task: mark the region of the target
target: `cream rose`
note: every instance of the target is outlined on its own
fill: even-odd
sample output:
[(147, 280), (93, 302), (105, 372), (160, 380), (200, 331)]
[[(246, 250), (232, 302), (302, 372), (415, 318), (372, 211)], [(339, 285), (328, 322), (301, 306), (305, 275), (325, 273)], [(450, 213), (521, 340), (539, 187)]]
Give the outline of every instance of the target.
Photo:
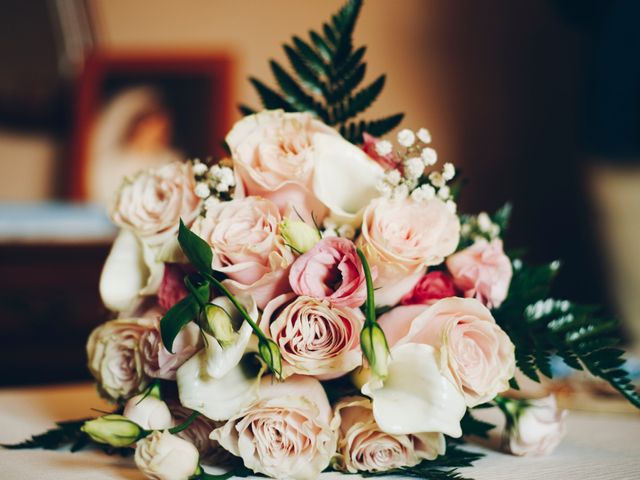
[(305, 296), (297, 297), (292, 293), (277, 297), (266, 305), (261, 321), (261, 328), (268, 333), (278, 346), (283, 360), (283, 375), (288, 376), (293, 374), (314, 375), (324, 380), (341, 376), (360, 365), (362, 355), (359, 348), (359, 335), (365, 318), (360, 309), (354, 308), (333, 306), (326, 300), (320, 300)]
[(88, 366), (90, 371), (97, 381), (100, 392), (113, 401), (126, 399), (140, 392), (147, 386), (149, 378), (144, 369), (144, 363), (140, 345), (141, 339), (148, 330), (154, 328), (154, 320), (149, 318), (133, 318), (131, 319), (118, 319), (107, 322), (94, 329), (89, 338), (87, 344)]
[(510, 260), (503, 250), (502, 240), (498, 239), (488, 242), (485, 238), (477, 241), (471, 246), (449, 257), (446, 263), (448, 269), (453, 277), (456, 287), (464, 292), (465, 297), (472, 297), (477, 299), (489, 308), (496, 308), (500, 306), (507, 296), (512, 276), (512, 266)]
[(122, 228), (131, 230), (146, 243), (150, 245), (156, 245), (163, 244), (177, 233), (180, 218), (188, 225), (194, 220), (199, 213), (201, 201), (195, 194), (195, 179), (190, 163), (175, 162), (163, 166), (142, 171), (131, 178), (127, 178), (119, 190), (110, 211), (113, 222)]
[(336, 448), (336, 436), (330, 426), (332, 411), (323, 388), (318, 381), (309, 377), (293, 376), (282, 382), (277, 382), (271, 377), (263, 378), (260, 388), (260, 400), (239, 414), (230, 419), (224, 426), (213, 431), (211, 437), (233, 454), (241, 458), (247, 468), (274, 478), (282, 478), (298, 480), (314, 480), (328, 466)]
[(446, 446), (444, 436), (440, 433), (392, 434), (382, 431), (376, 422), (374, 417), (370, 400), (363, 397), (349, 397), (340, 401), (336, 406), (332, 427), (339, 432), (338, 452), (333, 462), (337, 469), (351, 473), (355, 473), (359, 471), (380, 472), (398, 468), (415, 466), (424, 460), (434, 460), (439, 455), (444, 454)]
[(509, 388), (509, 380), (513, 377), (515, 370), (514, 346), (507, 335), (496, 323), (489, 310), (476, 300), (450, 297), (438, 301), (431, 306), (398, 307), (379, 319), (379, 323), (390, 338), (397, 338), (404, 333), (397, 343), (415, 343), (431, 345), (439, 352), (440, 362), (463, 393), (468, 406), (472, 407), (491, 400), (499, 393)]
[(287, 277), (289, 266), (295, 257), (279, 233), (280, 214), (275, 204), (266, 199), (258, 197), (246, 197), (218, 204), (207, 210), (206, 216), (198, 218), (191, 229), (211, 245), (214, 255), (213, 268), (224, 273), (228, 276), (225, 284), (234, 294), (247, 293), (251, 294), (260, 308), (264, 307), (268, 301), (280, 294), (290, 290)]
[(137, 442), (134, 459), (137, 466), (147, 478), (155, 480), (187, 480), (195, 474), (199, 467), (199, 453), (195, 446), (183, 439), (171, 434), (167, 431), (155, 431), (148, 436)]
[(314, 134), (319, 133), (339, 137), (337, 132), (307, 113), (286, 113), (280, 110), (262, 112), (248, 116), (237, 122), (227, 136), (226, 141), (231, 150), (235, 170), (239, 176), (248, 195), (258, 195), (271, 199), (280, 209), (283, 214), (289, 213), (293, 205), (307, 214), (314, 213), (316, 217), (324, 217), (325, 208), (315, 197), (311, 190), (314, 162), (313, 156), (314, 146)]
[(424, 275), (425, 267), (440, 264), (446, 256), (454, 252), (459, 240), (460, 226), (458, 217), (447, 208), (443, 201), (436, 198), (426, 202), (418, 202), (411, 199), (395, 200), (380, 198), (371, 202), (364, 212), (361, 235), (357, 243), (363, 250), (370, 264), (377, 268), (376, 289), (376, 304), (381, 305), (395, 305), (407, 294)]
[(505, 430), (505, 445), (512, 454), (520, 456), (538, 456), (551, 454), (559, 444), (566, 433), (566, 411), (558, 409), (555, 398), (552, 394), (544, 398), (525, 401), (522, 411), (518, 413), (514, 422)]

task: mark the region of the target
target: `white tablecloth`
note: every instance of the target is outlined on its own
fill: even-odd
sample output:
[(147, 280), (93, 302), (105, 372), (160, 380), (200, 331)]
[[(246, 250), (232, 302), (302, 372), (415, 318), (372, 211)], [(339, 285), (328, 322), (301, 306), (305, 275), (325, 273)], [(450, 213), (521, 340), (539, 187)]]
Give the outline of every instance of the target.
[[(568, 435), (553, 456), (538, 458), (520, 458), (480, 449), (488, 454), (471, 468), (463, 470), (464, 475), (479, 480), (526, 479), (597, 480), (640, 480), (640, 415), (612, 415), (571, 412), (568, 421)], [(56, 420), (76, 419), (96, 414), (90, 408), (102, 410), (110, 408), (96, 394), (92, 386), (83, 384), (48, 387), (7, 389), (0, 390), (0, 443), (14, 443), (50, 428)], [(59, 480), (116, 479), (142, 480), (143, 476), (136, 470), (132, 460), (90, 451), (75, 453), (64, 451), (22, 450), (0, 450), (0, 479), (8, 480), (19, 479)], [(337, 478), (336, 474), (324, 474), (322, 479)], [(352, 480), (355, 476), (343, 477)]]

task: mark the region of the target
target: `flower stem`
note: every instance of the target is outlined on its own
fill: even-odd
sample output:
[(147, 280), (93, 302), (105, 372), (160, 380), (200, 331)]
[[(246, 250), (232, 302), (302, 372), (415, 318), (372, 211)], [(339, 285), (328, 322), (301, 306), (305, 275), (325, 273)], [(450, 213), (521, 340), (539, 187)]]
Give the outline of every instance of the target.
[(362, 263), (365, 275), (366, 285), (367, 289), (366, 312), (366, 323), (369, 325), (375, 323), (376, 319), (375, 305), (374, 296), (374, 289), (372, 277), (370, 268), (366, 258), (364, 254), (361, 249), (357, 248), (357, 253)]
[(198, 412), (194, 410), (188, 418), (181, 424), (170, 429), (168, 430), (172, 434), (176, 434), (181, 432), (190, 426), (196, 418), (200, 415), (199, 412)]

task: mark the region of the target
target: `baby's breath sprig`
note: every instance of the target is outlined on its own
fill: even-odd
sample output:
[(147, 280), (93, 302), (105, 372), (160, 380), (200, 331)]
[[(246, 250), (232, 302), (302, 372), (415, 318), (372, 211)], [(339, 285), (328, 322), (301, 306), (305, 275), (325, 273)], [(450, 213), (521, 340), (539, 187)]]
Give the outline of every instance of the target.
[(397, 141), (400, 147), (394, 152), (393, 144), (387, 140), (379, 140), (375, 145), (376, 153), (382, 156), (394, 155), (398, 160), (398, 167), (388, 170), (378, 184), (378, 189), (385, 197), (393, 199), (403, 199), (410, 195), (413, 200), (420, 202), (427, 201), (437, 197), (444, 201), (449, 209), (455, 212), (457, 208), (452, 193), (448, 183), (455, 178), (456, 170), (452, 163), (445, 163), (440, 170), (433, 169), (439, 159), (436, 150), (430, 146), (432, 139), (431, 133), (425, 128), (421, 128), (415, 132), (409, 129), (401, 129), (397, 135)]
[(210, 159), (203, 163), (199, 158), (191, 160), (193, 167), (193, 171), (196, 181), (195, 194), (204, 201), (204, 212), (213, 205), (223, 201), (228, 201), (233, 199), (236, 183), (235, 175), (233, 169), (232, 162), (228, 159), (222, 159), (218, 163), (211, 165)]

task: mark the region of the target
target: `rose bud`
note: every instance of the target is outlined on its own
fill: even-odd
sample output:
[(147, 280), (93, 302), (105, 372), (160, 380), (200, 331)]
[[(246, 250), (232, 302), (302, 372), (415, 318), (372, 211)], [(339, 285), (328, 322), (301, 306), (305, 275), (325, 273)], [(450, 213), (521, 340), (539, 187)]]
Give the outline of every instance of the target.
[(319, 231), (315, 228), (302, 221), (292, 221), (285, 218), (280, 224), (280, 232), (286, 243), (299, 253), (305, 253), (309, 250), (321, 239)]
[(187, 480), (199, 471), (199, 452), (193, 444), (168, 432), (155, 431), (147, 437), (138, 442), (134, 457), (137, 467), (149, 478), (156, 480)]
[(202, 328), (209, 334), (215, 337), (223, 348), (231, 345), (237, 336), (229, 314), (224, 308), (218, 305), (210, 303), (205, 306), (204, 311)]
[(151, 394), (145, 396), (145, 394), (138, 394), (127, 401), (123, 412), (123, 416), (132, 421), (142, 428), (148, 430), (159, 430), (169, 428), (173, 426), (173, 419), (168, 407), (165, 402)]
[(80, 429), (89, 435), (91, 439), (99, 443), (107, 444), (116, 447), (126, 447), (136, 442), (142, 433), (142, 428), (138, 425), (124, 416), (115, 414), (109, 414), (92, 420), (86, 421)]
[(376, 322), (363, 327), (360, 336), (361, 348), (364, 355), (367, 360), (374, 375), (378, 378), (385, 379), (388, 373), (388, 365), (390, 356), (389, 349), (383, 330)]
[(503, 448), (514, 455), (523, 456), (539, 456), (551, 454), (559, 444), (566, 432), (565, 418), (568, 413), (564, 410), (559, 410), (554, 396), (550, 395), (541, 399), (529, 400), (514, 400), (498, 397), (496, 401), (507, 417), (507, 424), (503, 439)]

